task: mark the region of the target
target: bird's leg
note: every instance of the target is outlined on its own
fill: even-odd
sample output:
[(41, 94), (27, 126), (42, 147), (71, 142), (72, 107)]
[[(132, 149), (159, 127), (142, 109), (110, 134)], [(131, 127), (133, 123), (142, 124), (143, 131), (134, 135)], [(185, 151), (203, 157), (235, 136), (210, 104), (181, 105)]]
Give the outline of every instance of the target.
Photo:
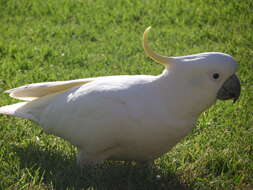
[(141, 168), (149, 168), (147, 169), (152, 170), (154, 166), (154, 160), (149, 160), (145, 161), (140, 161), (136, 163), (136, 167)]
[(77, 159), (77, 164), (80, 168), (82, 171), (83, 173), (85, 169), (86, 170), (90, 170), (95, 169), (96, 165), (103, 163), (104, 159), (100, 158), (99, 156), (95, 156), (89, 155), (83, 151), (81, 150), (79, 150), (77, 154), (76, 161)]
[(131, 168), (133, 165), (132, 161), (124, 161), (125, 165), (129, 168)]
[(129, 168), (128, 173), (128, 178), (127, 176), (128, 181), (127, 179), (128, 186), (128, 189), (132, 189), (132, 177), (134, 169), (134, 167), (132, 161), (127, 161), (125, 162), (128, 168)]
[(128, 178), (128, 189), (133, 189), (131, 188), (132, 186), (132, 179), (133, 173), (135, 169), (142, 169), (146, 168), (152, 173), (154, 165), (154, 160), (149, 160), (145, 161), (139, 161), (134, 163), (137, 163), (133, 165), (132, 161), (130, 161), (126, 162), (127, 166), (131, 169), (129, 169)]

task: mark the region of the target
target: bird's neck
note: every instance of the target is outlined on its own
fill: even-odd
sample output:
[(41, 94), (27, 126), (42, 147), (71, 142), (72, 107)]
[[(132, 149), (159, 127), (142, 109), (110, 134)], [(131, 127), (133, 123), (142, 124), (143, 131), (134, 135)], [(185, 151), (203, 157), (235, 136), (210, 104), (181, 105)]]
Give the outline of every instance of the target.
[(158, 77), (157, 82), (162, 95), (165, 100), (164, 100), (168, 105), (168, 109), (175, 113), (179, 113), (179, 118), (198, 118), (201, 113), (206, 110), (212, 105), (216, 102), (216, 97), (203, 89), (195, 86), (192, 86), (190, 82), (184, 77), (183, 73), (176, 73), (172, 71), (165, 69), (162, 74)]

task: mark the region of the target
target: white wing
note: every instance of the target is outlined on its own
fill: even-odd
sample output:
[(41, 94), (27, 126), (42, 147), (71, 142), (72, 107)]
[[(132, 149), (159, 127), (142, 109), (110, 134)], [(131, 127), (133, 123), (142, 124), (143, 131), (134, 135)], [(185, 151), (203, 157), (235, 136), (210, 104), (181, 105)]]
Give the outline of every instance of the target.
[(28, 101), (31, 101), (44, 96), (55, 93), (59, 92), (64, 91), (73, 87), (85, 84), (93, 81), (99, 79), (104, 78), (106, 77), (99, 77), (95, 78), (89, 78), (73, 80), (65, 81), (47, 82), (39, 83), (35, 83), (26, 85), (16, 88), (15, 88), (5, 91), (7, 93), (12, 97), (16, 99)]

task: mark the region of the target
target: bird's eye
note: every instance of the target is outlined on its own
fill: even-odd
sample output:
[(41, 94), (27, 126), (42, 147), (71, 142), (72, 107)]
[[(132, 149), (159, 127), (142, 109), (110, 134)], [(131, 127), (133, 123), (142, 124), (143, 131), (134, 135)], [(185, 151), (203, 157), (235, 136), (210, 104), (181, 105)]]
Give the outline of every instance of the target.
[(212, 75), (213, 79), (217, 80), (215, 79), (219, 79), (220, 76), (219, 73), (215, 73)]

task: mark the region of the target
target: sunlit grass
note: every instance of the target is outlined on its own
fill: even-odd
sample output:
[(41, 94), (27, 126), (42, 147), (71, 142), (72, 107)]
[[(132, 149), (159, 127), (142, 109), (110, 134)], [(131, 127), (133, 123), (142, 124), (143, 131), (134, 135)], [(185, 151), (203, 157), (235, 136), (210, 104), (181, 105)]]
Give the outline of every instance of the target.
[[(162, 67), (146, 57), (142, 49), (141, 40), (142, 34), (145, 28), (152, 25), (153, 29), (150, 35), (151, 46), (163, 55), (183, 55), (211, 51), (220, 51), (230, 54), (238, 61), (239, 67), (238, 74), (243, 84), (241, 97), (235, 105), (230, 102), (219, 102), (201, 116), (197, 126), (191, 134), (167, 154), (156, 160), (156, 169), (152, 172), (145, 169), (134, 169), (130, 185), (128, 178), (129, 168), (121, 162), (107, 162), (100, 169), (83, 173), (76, 167), (75, 160), (76, 151), (74, 147), (57, 137), (45, 134), (37, 125), (29, 121), (0, 115), (0, 189), (128, 189), (249, 189), (253, 188), (253, 62), (253, 13), (253, 2), (249, 0), (240, 1), (234, 0), (228, 1), (194, 0), (190, 1), (176, 0), (62, 0), (37, 0), (33, 1), (25, 0), (2, 0), (0, 6), (0, 89), (7, 89), (30, 83), (46, 81), (65, 80), (97, 76), (127, 74), (151, 74), (155, 75), (161, 73)], [(17, 102), (0, 92), (0, 106)]]

